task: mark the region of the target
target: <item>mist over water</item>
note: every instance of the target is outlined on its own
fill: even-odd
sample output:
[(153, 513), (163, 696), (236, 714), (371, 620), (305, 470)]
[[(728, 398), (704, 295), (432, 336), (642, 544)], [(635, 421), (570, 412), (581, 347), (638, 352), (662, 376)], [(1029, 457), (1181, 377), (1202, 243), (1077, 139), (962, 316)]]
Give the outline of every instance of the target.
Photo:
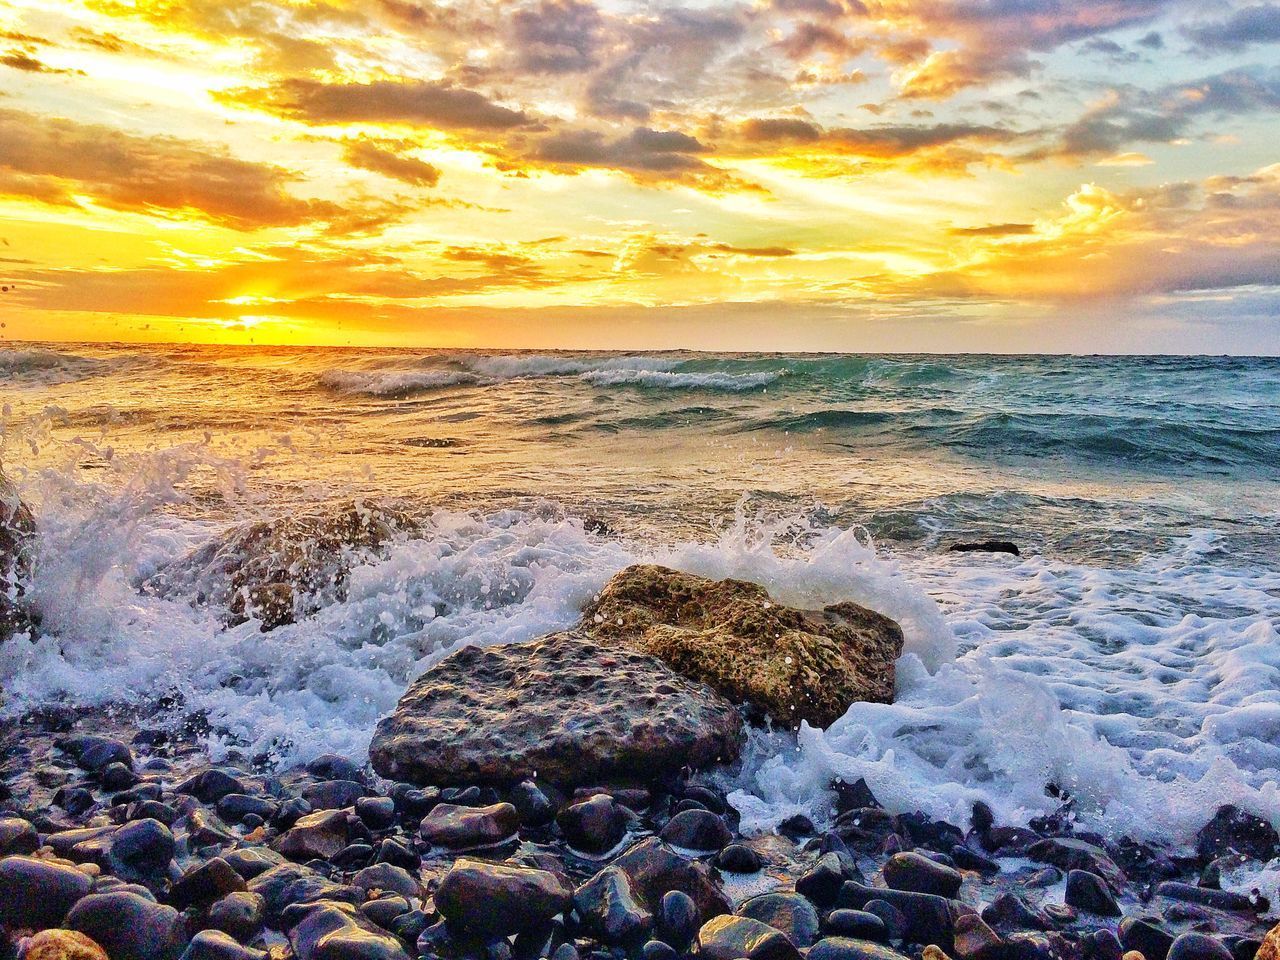
[[(1182, 843), (1225, 801), (1280, 820), (1280, 361), (1252, 359), (543, 354), (258, 349), (27, 346), (0, 350), (4, 467), (36, 509), (44, 542), (35, 592), (45, 635), (0, 649), (6, 712), (50, 701), (145, 702), (173, 689), (210, 719), (209, 747), (286, 763), (332, 749), (360, 757), (377, 720), (421, 671), (463, 644), (519, 641), (574, 624), (583, 603), (620, 568), (639, 559), (760, 581), (784, 602), (811, 605), (853, 598), (899, 619), (908, 636), (895, 705), (856, 705), (830, 729), (759, 735), (735, 785), (745, 824), (765, 830), (795, 811), (822, 815), (830, 776), (864, 777), (887, 804), (962, 821), (980, 796), (1011, 822), (1054, 809), (1049, 781), (1075, 795), (1082, 820), (1114, 833)], [(356, 498), (404, 507), (423, 519), (425, 534), (354, 570), (349, 597), (296, 624), (262, 635), (253, 623), (227, 628), (187, 599), (140, 595), (140, 580), (231, 524)], [(1023, 557), (946, 553), (953, 539), (1012, 538)]]

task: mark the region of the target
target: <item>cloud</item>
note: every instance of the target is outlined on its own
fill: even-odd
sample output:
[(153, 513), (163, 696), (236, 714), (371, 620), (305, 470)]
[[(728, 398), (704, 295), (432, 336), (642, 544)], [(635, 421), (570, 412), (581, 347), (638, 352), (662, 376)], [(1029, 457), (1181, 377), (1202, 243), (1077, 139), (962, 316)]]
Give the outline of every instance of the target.
[(534, 156), (538, 161), (575, 166), (597, 166), (652, 173), (672, 173), (703, 169), (706, 165), (695, 155), (706, 152), (708, 148), (694, 137), (675, 131), (659, 131), (639, 126), (623, 137), (610, 140), (597, 131), (565, 131), (547, 138), (538, 145)]
[(0, 54), (0, 65), (25, 72), (49, 74), (70, 74), (80, 72), (75, 70), (52, 67), (28, 53), (21, 50), (12, 50), (6, 53)]
[(1027, 223), (998, 223), (973, 227), (951, 228), (948, 233), (954, 236), (983, 237), (998, 237), (1027, 235), (1033, 233), (1035, 228), (1033, 224)]
[(1253, 69), (1235, 70), (1150, 91), (1134, 87), (1116, 88), (1076, 120), (1062, 129), (1056, 145), (1031, 152), (1027, 160), (1050, 156), (1083, 157), (1101, 154), (1124, 154), (1129, 146), (1140, 143), (1169, 143), (1188, 136), (1197, 118), (1221, 118), (1280, 109), (1280, 69)]
[(0, 193), (59, 205), (76, 206), (81, 195), (104, 207), (138, 213), (192, 214), (237, 229), (298, 225), (336, 218), (341, 209), (330, 202), (299, 199), (287, 192), (286, 185), (298, 178), (295, 173), (274, 165), (253, 163), (235, 158), (222, 147), (170, 137), (142, 137), (105, 126), (87, 124), (0, 108)]
[(343, 158), (347, 164), (416, 186), (435, 187), (441, 175), (440, 169), (434, 165), (410, 156), (405, 156), (403, 151), (411, 145), (403, 141), (378, 141), (367, 139), (346, 140), (343, 145)]
[(480, 93), (442, 81), (380, 80), (367, 83), (326, 83), (312, 79), (292, 78), (264, 87), (243, 87), (219, 93), (216, 97), (224, 103), (251, 108), (316, 125), (368, 122), (433, 127), (450, 130), (505, 131), (531, 122), (524, 112), (497, 104)]
[(1235, 53), (1240, 52), (1253, 45), (1280, 42), (1280, 6), (1272, 4), (1259, 4), (1239, 9), (1226, 19), (1185, 28), (1183, 32), (1203, 52), (1218, 53), (1222, 52)]
[(518, 8), (511, 17), (511, 47), (517, 53), (521, 67), (535, 73), (566, 74), (586, 72), (596, 66), (605, 40), (606, 20), (594, 4), (583, 0), (539, 0), (539, 2)]

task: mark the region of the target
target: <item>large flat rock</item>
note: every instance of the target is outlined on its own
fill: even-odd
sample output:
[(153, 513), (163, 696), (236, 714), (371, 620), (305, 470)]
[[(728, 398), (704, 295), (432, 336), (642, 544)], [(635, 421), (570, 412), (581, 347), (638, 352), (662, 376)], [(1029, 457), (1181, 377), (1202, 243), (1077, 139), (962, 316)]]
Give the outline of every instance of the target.
[(734, 703), (754, 705), (786, 728), (796, 728), (802, 719), (823, 729), (842, 716), (854, 701), (892, 702), (894, 690), (894, 666), (905, 640), (897, 622), (853, 602), (844, 602), (816, 611), (794, 609), (774, 601), (761, 585), (730, 579), (717, 581), (655, 565), (635, 565), (617, 574), (583, 613), (583, 631), (613, 646), (627, 646), (658, 657), (683, 676), (704, 682)]
[(432, 785), (515, 782), (534, 777), (565, 785), (656, 779), (687, 766), (700, 767), (737, 758), (742, 734), (742, 718), (735, 706), (702, 684), (684, 678), (654, 657), (626, 647), (617, 648), (577, 633), (561, 633), (528, 643), (462, 649), (426, 671), (408, 690), (392, 715), (379, 722), (369, 753), (375, 770), (386, 778)]

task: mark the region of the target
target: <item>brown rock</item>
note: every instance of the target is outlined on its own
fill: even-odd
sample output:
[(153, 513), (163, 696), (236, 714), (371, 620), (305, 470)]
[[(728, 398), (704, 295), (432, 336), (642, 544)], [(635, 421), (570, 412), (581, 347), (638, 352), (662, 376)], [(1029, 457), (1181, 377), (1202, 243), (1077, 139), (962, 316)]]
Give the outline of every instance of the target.
[(237, 526), (161, 570), (142, 585), (146, 591), (162, 596), (197, 596), (202, 605), (222, 609), (229, 624), (241, 623), (252, 617), (262, 621), (262, 629), (269, 630), (313, 613), (329, 603), (345, 599), (350, 568), (356, 561), (374, 554), (398, 534), (413, 534), (419, 526), (405, 514), (356, 500), (318, 515), (286, 517)]
[(824, 728), (844, 714), (850, 704), (858, 701), (891, 702), (894, 690), (894, 666), (905, 640), (897, 622), (849, 601), (817, 611), (797, 610), (772, 601), (764, 587), (738, 580), (716, 581), (654, 565), (636, 565), (619, 572), (584, 611), (583, 631), (609, 644), (623, 644), (658, 657), (683, 676), (702, 681), (733, 702), (754, 704), (777, 722), (793, 729), (802, 720)]
[(1277, 924), (1266, 934), (1256, 955), (1256, 960), (1280, 960), (1280, 924)]
[(513, 837), (519, 826), (519, 814), (511, 803), (503, 803), (477, 808), (442, 803), (435, 806), (421, 822), (419, 832), (424, 839), (435, 845), (455, 849), (489, 846), (503, 842)]
[(108, 960), (107, 954), (97, 942), (81, 932), (63, 929), (47, 929), (36, 934), (27, 941), (19, 960)]
[(703, 685), (683, 678), (653, 656), (627, 649), (618, 650), (577, 633), (562, 633), (528, 643), (462, 649), (429, 669), (410, 687), (391, 716), (379, 722), (369, 750), (374, 769), (386, 778), (435, 785), (519, 782), (530, 778), (568, 785), (651, 780), (686, 766), (700, 767), (737, 758), (743, 725), (737, 709)]
[(315, 859), (328, 859), (344, 849), (348, 841), (348, 814), (341, 810), (326, 810), (309, 814), (299, 819), (294, 826), (281, 836), (276, 845), (278, 852), (292, 860), (303, 862)]

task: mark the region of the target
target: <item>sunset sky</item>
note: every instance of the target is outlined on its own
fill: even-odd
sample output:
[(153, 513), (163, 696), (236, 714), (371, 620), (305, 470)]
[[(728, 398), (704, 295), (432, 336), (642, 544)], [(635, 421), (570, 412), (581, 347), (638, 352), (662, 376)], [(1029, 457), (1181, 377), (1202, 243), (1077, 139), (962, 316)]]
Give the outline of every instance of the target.
[(690, 3), (589, 0), (0, 0), (0, 286), (2, 338), (396, 345), (755, 349), (1280, 352), (1280, 4), (1199, 0), (706, 0)]

